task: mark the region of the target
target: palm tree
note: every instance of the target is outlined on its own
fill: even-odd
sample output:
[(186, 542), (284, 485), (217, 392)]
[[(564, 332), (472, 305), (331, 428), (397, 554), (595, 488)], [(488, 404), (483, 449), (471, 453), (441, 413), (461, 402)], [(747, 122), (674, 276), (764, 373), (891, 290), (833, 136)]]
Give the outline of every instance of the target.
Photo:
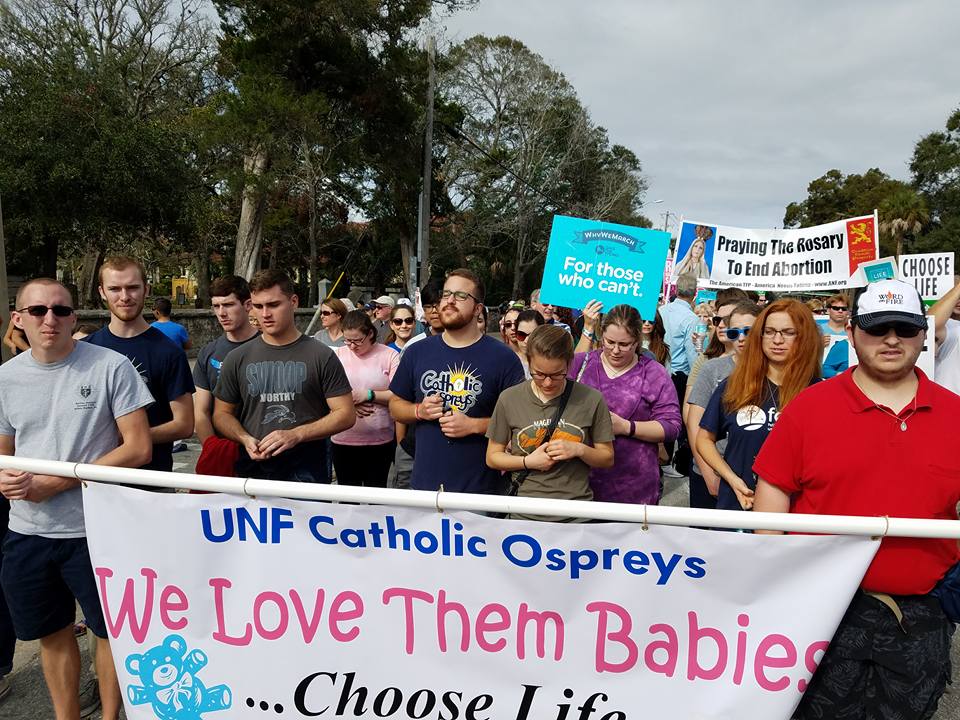
[(929, 220), (929, 211), (922, 196), (910, 188), (900, 188), (883, 200), (879, 208), (880, 226), (881, 230), (890, 233), (896, 244), (896, 256), (898, 261), (902, 253), (904, 237), (909, 234), (916, 235)]

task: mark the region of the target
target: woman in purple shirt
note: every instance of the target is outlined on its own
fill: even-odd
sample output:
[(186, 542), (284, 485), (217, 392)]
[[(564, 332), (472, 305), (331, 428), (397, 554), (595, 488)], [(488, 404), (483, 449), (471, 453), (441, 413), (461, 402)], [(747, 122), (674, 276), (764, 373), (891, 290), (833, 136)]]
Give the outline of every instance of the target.
[[(667, 370), (650, 355), (639, 351), (642, 334), (642, 321), (636, 309), (626, 305), (617, 305), (603, 316), (599, 333), (600, 349), (576, 355), (571, 365), (570, 377), (601, 392), (609, 407), (615, 435), (614, 448), (615, 465), (611, 468), (592, 468), (589, 481), (596, 501), (619, 502), (641, 504), (658, 504), (661, 494), (658, 443), (676, 439), (680, 430), (681, 418), (676, 391)], [(596, 313), (585, 313), (585, 332), (595, 333)]]

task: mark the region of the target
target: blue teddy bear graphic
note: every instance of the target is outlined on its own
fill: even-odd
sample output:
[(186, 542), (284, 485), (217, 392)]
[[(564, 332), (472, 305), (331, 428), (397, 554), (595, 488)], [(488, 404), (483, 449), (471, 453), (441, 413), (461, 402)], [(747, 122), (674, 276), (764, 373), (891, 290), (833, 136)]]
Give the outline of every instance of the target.
[(196, 677), (196, 673), (206, 666), (208, 659), (205, 653), (197, 649), (187, 653), (186, 641), (180, 635), (170, 635), (159, 645), (142, 654), (134, 653), (128, 656), (125, 664), (128, 671), (138, 677), (143, 685), (127, 685), (127, 697), (132, 705), (151, 704), (157, 718), (164, 720), (202, 720), (204, 713), (228, 709), (233, 701), (230, 688), (223, 684), (208, 688)]

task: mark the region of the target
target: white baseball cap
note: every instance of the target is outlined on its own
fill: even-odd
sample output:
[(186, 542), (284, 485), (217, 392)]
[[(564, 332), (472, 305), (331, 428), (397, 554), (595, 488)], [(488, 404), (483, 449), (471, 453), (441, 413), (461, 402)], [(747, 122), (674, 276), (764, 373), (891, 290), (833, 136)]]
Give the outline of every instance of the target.
[(923, 329), (927, 328), (926, 314), (921, 297), (914, 285), (897, 279), (884, 279), (867, 285), (856, 292), (851, 321), (860, 328), (867, 329), (882, 324), (895, 322), (908, 324)]
[(391, 297), (387, 295), (383, 295), (375, 299), (373, 302), (378, 305), (383, 306), (388, 306), (392, 308), (395, 306), (395, 300)]

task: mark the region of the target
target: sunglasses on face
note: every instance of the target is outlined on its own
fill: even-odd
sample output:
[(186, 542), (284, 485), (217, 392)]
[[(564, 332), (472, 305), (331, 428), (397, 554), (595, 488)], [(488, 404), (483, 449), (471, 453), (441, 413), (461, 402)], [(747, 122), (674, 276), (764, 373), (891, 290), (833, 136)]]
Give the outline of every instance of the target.
[(326, 317), (336, 314), (338, 314), (333, 311), (329, 310), (321, 310), (321, 316)]
[(512, 321), (505, 321), (502, 326), (506, 329), (513, 328), (515, 323)]
[(875, 337), (885, 337), (892, 329), (899, 338), (914, 338), (920, 333), (921, 328), (911, 325), (899, 323), (886, 323), (869, 328), (863, 328), (866, 333)]
[(516, 329), (515, 333), (516, 337), (519, 341), (523, 342), (527, 340), (531, 333), (525, 332)]
[(712, 317), (712, 322), (713, 326), (718, 327), (723, 323), (727, 321), (730, 315), (722, 316), (716, 315)]
[(840, 312), (846, 312), (850, 309), (846, 306), (829, 306), (829, 310)]
[(390, 321), (393, 326), (398, 327), (405, 325), (411, 326), (415, 324), (415, 319), (411, 317), (407, 318), (395, 318)]
[(68, 317), (74, 313), (74, 308), (63, 305), (54, 305), (49, 307), (45, 305), (30, 305), (17, 311), (21, 313), (26, 313), (33, 317), (44, 317), (51, 310), (56, 317)]
[(725, 332), (727, 338), (732, 341), (735, 341), (739, 339), (741, 335), (745, 338), (747, 337), (750, 331), (750, 327), (740, 327), (728, 328)]

